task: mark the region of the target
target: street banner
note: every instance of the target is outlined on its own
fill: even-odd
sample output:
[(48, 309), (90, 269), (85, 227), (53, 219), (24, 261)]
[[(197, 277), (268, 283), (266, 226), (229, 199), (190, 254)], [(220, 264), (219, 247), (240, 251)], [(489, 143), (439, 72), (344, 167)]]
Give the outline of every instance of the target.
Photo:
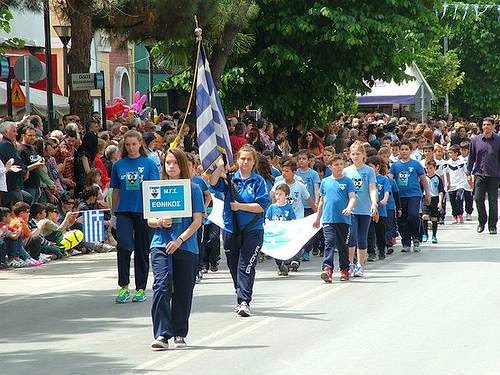
[(192, 217), (191, 192), (191, 181), (188, 179), (181, 179), (177, 180), (164, 180), (144, 181), (142, 185), (144, 216), (145, 219), (152, 218), (163, 218), (167, 217), (172, 218)]
[[(290, 221), (270, 221), (265, 224), (264, 229), (264, 242), (261, 251), (267, 255), (280, 260), (288, 260), (298, 253), (303, 247), (319, 230), (319, 228), (314, 228), (313, 225), (317, 214), (313, 214), (303, 218)], [(211, 213), (207, 219), (224, 230), (224, 226), (222, 217), (223, 207), (223, 201), (217, 198), (212, 195), (213, 208)]]

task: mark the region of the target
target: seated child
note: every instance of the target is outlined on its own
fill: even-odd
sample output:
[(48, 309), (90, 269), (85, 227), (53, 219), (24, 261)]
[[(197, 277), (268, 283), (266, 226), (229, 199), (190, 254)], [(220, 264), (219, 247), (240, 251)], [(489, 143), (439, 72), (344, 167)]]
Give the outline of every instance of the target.
[(22, 244), (21, 231), (22, 233), (20, 226), (16, 225), (15, 226), (11, 224), (12, 218), (10, 209), (4, 207), (0, 207), (0, 237), (4, 239), (6, 246), (6, 250), (8, 258), (6, 264), (8, 267), (19, 268), (27, 266), (39, 266), (44, 263), (35, 260), (27, 253)]

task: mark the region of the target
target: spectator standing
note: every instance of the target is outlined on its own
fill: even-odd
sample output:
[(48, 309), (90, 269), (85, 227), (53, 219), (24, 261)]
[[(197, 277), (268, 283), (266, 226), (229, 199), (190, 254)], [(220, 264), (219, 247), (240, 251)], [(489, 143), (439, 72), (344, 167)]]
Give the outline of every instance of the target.
[(45, 166), (42, 156), (38, 154), (36, 150), (33, 146), (36, 139), (36, 131), (32, 126), (28, 125), (20, 128), (18, 134), (20, 137), (21, 142), (18, 146), (18, 151), (21, 158), (28, 171), (28, 178), (24, 180), (24, 185), (23, 189), (31, 195), (31, 199), (30, 204), (34, 203), (39, 201), (41, 196), (39, 169)]
[[(471, 143), (467, 167), (468, 181), (475, 186), (475, 199), (479, 224), (477, 228), (478, 233), (483, 232), (487, 221), (490, 234), (497, 234), (497, 228), (496, 227), (498, 219), (498, 188), (500, 181), (500, 135), (494, 133), (494, 122), (493, 118), (487, 117), (482, 121), (482, 134), (472, 138)], [(489, 211), (487, 215), (485, 205), (486, 193), (488, 196)]]
[(230, 141), (233, 154), (234, 155), (236, 155), (241, 147), (248, 142), (245, 136), (245, 129), (246, 127), (244, 123), (240, 122), (239, 122), (235, 124), (235, 129), (234, 134), (230, 135)]
[(26, 167), (21, 158), (15, 146), (17, 131), (17, 125), (13, 122), (6, 121), (0, 124), (0, 133), (4, 136), (0, 144), (0, 159), (5, 165), (10, 159), (14, 159), (14, 164), (19, 166), (20, 168), (15, 170), (11, 170), (6, 173), (6, 180), (7, 190), (2, 199), (2, 205), (6, 206), (23, 200), (22, 192), (24, 176), (28, 173)]

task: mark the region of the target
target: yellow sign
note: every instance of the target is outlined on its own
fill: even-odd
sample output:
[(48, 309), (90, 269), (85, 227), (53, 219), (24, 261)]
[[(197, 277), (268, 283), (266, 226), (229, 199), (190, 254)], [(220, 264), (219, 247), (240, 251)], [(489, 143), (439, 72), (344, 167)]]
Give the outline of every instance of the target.
[(26, 98), (22, 90), (18, 81), (17, 80), (13, 80), (12, 89), (11, 91), (12, 105), (17, 106), (24, 106)]

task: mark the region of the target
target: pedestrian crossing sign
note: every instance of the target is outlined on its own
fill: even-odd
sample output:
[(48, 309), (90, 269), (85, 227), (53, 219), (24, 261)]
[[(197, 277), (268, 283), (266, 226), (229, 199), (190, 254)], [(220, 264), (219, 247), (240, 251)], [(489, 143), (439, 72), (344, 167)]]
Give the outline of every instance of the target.
[(12, 89), (11, 91), (12, 105), (17, 106), (24, 106), (25, 104), (26, 99), (18, 81), (17, 80), (13, 80)]

